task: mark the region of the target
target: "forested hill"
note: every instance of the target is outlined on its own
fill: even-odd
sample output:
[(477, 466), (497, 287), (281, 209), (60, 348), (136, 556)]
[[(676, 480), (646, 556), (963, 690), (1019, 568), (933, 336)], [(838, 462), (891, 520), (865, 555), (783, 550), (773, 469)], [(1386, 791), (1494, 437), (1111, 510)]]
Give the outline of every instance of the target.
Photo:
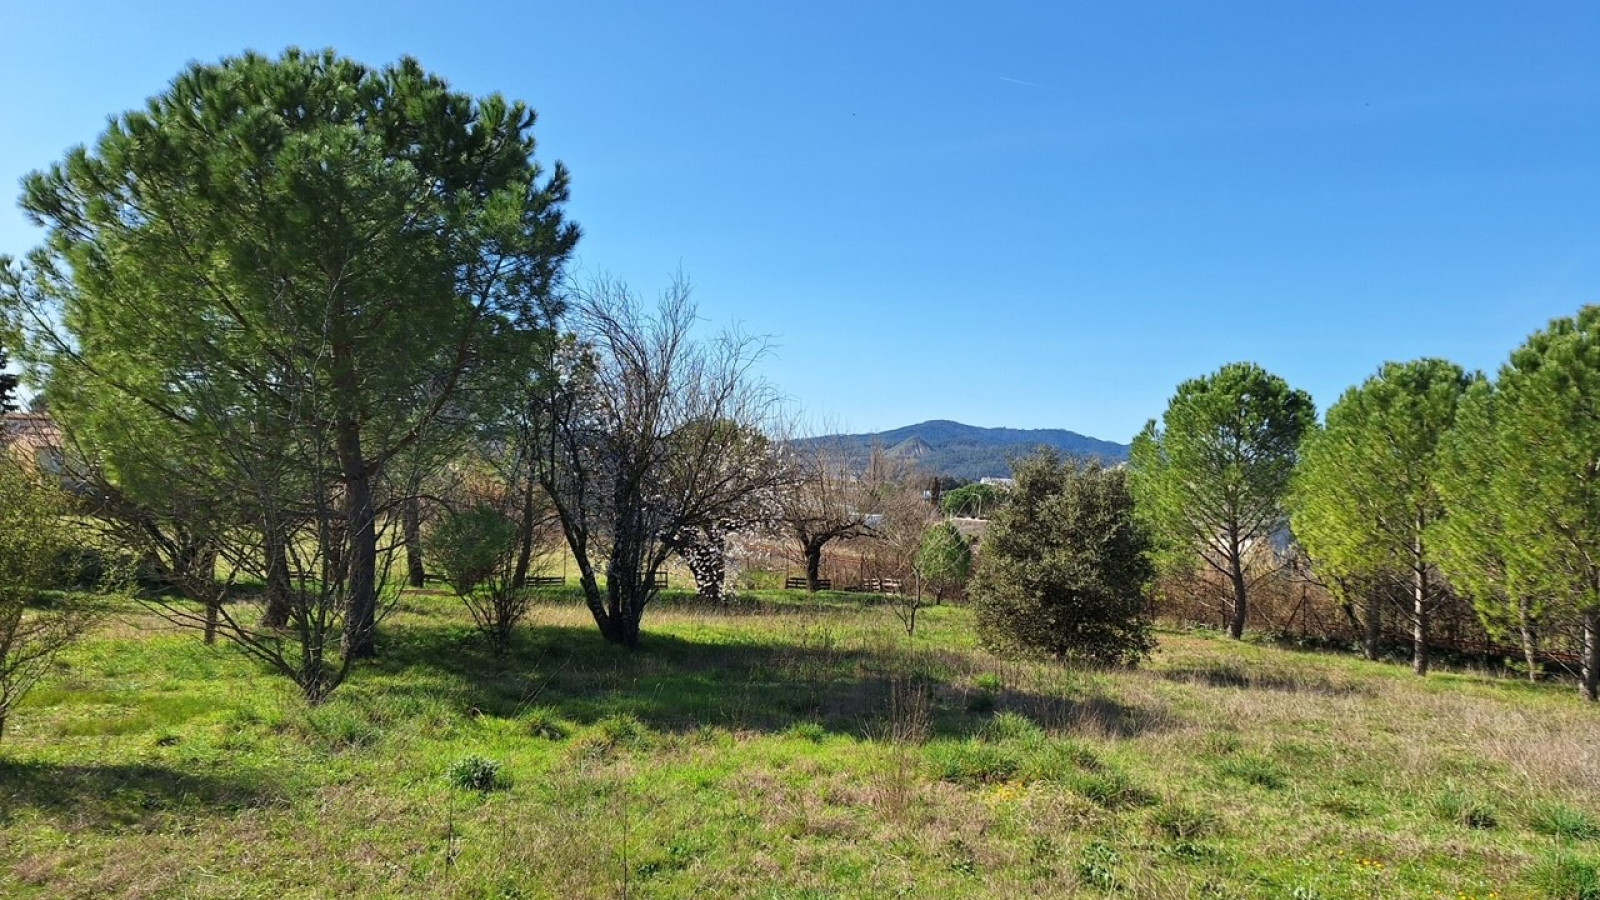
[(1109, 463), (1124, 461), (1128, 456), (1129, 446), (1060, 429), (1038, 429), (982, 428), (945, 420), (936, 420), (877, 433), (830, 435), (807, 439), (805, 443), (822, 442), (838, 444), (856, 465), (864, 465), (874, 446), (882, 446), (890, 455), (915, 461), (923, 471), (971, 479), (987, 476), (1005, 477), (1011, 474), (1010, 460), (1041, 446), (1053, 447), (1068, 455), (1098, 458)]

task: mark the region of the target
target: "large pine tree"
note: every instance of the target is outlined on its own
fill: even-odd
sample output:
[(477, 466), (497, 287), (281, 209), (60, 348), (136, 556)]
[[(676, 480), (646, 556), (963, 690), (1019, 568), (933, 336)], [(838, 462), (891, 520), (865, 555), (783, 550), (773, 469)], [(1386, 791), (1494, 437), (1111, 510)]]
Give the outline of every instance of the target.
[[(1429, 629), (1432, 610), (1444, 589), (1430, 535), (1444, 511), (1434, 484), (1439, 442), (1454, 423), (1459, 402), (1474, 380), (1457, 365), (1437, 358), (1404, 363), (1389, 363), (1362, 385), (1349, 389), (1327, 412), (1325, 427), (1313, 430), (1304, 441), (1292, 497), (1294, 534), (1308, 551), (1319, 571), (1337, 582), (1392, 575), (1408, 583), (1412, 590), (1413, 658), (1415, 673), (1425, 675), (1429, 664)], [(1368, 607), (1369, 624), (1375, 611)]]
[(1264, 553), (1272, 538), (1286, 526), (1285, 499), (1303, 435), (1315, 424), (1315, 410), (1311, 397), (1253, 363), (1233, 363), (1208, 376), (1181, 383), (1159, 423), (1152, 419), (1132, 444), (1129, 481), (1141, 518), (1154, 534), (1164, 565), (1187, 568), (1197, 564), (1215, 571), (1228, 581), (1231, 599), (1230, 635), (1240, 638), (1246, 624), (1252, 560)]
[[(550, 288), (579, 234), (562, 216), (568, 176), (559, 164), (548, 174), (534, 162), (533, 111), (522, 103), (459, 93), (411, 59), (373, 69), (335, 54), (291, 51), (276, 59), (250, 54), (188, 69), (144, 108), (118, 116), (95, 143), (25, 181), (24, 209), (47, 230), (47, 241), (20, 270), (6, 267), (12, 323), (30, 323), (29, 361), (50, 373), (49, 399), (66, 427), (119, 426), (118, 410), (139, 410), (158, 442), (230, 472), (251, 461), (256, 483), (264, 466), (333, 482), (338, 532), (349, 543), (335, 555), (348, 582), (347, 657), (373, 653), (380, 493), (390, 469), (461, 426), (504, 380), (528, 369), (515, 358), (520, 341), (548, 327)], [(150, 440), (121, 440), (107, 446), (150, 448)]]
[(1581, 690), (1586, 700), (1600, 700), (1600, 306), (1586, 306), (1573, 317), (1556, 319), (1512, 354), (1493, 385), (1473, 390), (1462, 404), (1458, 428), (1446, 439), (1439, 485), (1449, 514), (1440, 532), (1446, 573), (1472, 596), (1490, 620), (1508, 617), (1521, 621), (1549, 617), (1574, 623), (1580, 633)]

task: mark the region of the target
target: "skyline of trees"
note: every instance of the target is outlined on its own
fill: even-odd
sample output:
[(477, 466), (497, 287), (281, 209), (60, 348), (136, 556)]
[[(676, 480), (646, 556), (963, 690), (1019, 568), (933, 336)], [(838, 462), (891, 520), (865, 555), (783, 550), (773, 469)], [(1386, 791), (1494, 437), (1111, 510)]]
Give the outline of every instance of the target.
[[(743, 530), (786, 534), (816, 591), (825, 547), (841, 539), (873, 541), (865, 555), (895, 572), (944, 567), (927, 545), (933, 507), (916, 499), (904, 462), (875, 452), (860, 472), (822, 445), (786, 439), (782, 397), (755, 373), (767, 344), (735, 331), (701, 339), (687, 282), (675, 281), (652, 309), (616, 281), (574, 282), (565, 270), (580, 233), (565, 217), (568, 172), (536, 163), (532, 109), (497, 95), (463, 95), (409, 59), (374, 69), (334, 55), (289, 51), (274, 59), (251, 53), (187, 69), (145, 108), (118, 116), (97, 140), (25, 180), (22, 206), (47, 237), (24, 261), (3, 260), (4, 339), (69, 437), (108, 533), (143, 555), (183, 597), (149, 601), (173, 620), (228, 640), (295, 679), (315, 703), (374, 652), (386, 571), (402, 545), (413, 585), (424, 577), (424, 541), (455, 526), (423, 522), (424, 485), (453, 462), (474, 454), (505, 483), (496, 511), (472, 513), (506, 592), (525, 589), (538, 522), (555, 521), (578, 567), (586, 604), (606, 639), (633, 647), (667, 559), (684, 558), (708, 600), (721, 599), (727, 536)], [(1135, 438), (1125, 478), (1133, 515), (1155, 541), (1148, 554), (1167, 571), (1209, 569), (1224, 581), (1227, 631), (1243, 636), (1254, 583), (1274, 570), (1274, 542), (1292, 529), (1333, 588), (1395, 578), (1409, 583), (1414, 669), (1428, 671), (1431, 609), (1451, 590), (1471, 597), (1485, 624), (1520, 633), (1529, 665), (1552, 640), (1578, 645), (1585, 696), (1600, 696), (1600, 413), (1600, 307), (1588, 307), (1533, 334), (1490, 381), (1441, 359), (1389, 364), (1339, 398), (1319, 426), (1311, 397), (1253, 363), (1235, 363), (1179, 384), (1164, 413)], [(1035, 511), (1010, 509), (1017, 496), (969, 486), (946, 492), (947, 512), (990, 512), (1019, 530)], [(266, 586), (262, 621), (244, 621), (228, 605), (241, 575)], [(454, 568), (468, 596), (488, 578), (468, 539), (454, 541)], [(521, 613), (508, 605), (486, 610), (479, 623), (501, 641)]]

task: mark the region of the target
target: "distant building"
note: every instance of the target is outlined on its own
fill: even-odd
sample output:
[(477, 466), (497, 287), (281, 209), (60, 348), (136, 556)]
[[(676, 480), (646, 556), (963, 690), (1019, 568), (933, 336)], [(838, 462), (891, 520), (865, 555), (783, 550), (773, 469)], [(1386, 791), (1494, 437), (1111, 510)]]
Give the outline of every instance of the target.
[(7, 413), (0, 417), (0, 447), (18, 463), (36, 472), (58, 478), (62, 477), (65, 460), (62, 431), (49, 415), (42, 413)]
[(1013, 478), (991, 477), (986, 476), (979, 479), (979, 484), (1009, 489), (1015, 487), (1015, 481)]

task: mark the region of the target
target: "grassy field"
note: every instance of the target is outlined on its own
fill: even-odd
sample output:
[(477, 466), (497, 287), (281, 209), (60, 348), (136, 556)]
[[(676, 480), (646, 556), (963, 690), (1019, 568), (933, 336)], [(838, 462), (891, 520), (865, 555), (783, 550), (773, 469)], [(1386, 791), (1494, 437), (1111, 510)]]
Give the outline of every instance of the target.
[(1137, 672), (1091, 672), (997, 659), (977, 649), (968, 610), (929, 609), (912, 641), (888, 611), (839, 594), (813, 600), (770, 593), (754, 611), (734, 613), (663, 604), (646, 619), (646, 647), (633, 654), (604, 644), (578, 604), (541, 604), (511, 657), (489, 656), (453, 600), (409, 594), (380, 634), (381, 660), (358, 670), (325, 707), (308, 711), (289, 686), (229, 652), (124, 609), (62, 660), (57, 675), (26, 700), (0, 750), (0, 898), (327, 898), (338, 897), (556, 898), (1093, 897), (1180, 898), (1600, 898), (1600, 711), (1583, 705), (1569, 686), (1538, 686), (1477, 673), (1442, 673), (1419, 681), (1401, 667), (1168, 631), (1154, 660)]

